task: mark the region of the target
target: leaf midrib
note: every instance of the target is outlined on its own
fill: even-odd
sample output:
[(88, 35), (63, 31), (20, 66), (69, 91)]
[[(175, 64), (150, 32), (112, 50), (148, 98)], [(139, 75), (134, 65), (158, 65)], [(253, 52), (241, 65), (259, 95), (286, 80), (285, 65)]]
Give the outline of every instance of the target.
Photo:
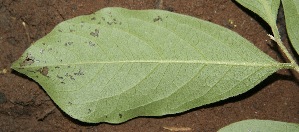
[(111, 64), (130, 63), (148, 63), (171, 64), (196, 64), (215, 65), (221, 65), (240, 66), (259, 67), (282, 67), (287, 65), (290, 63), (278, 63), (274, 62), (270, 63), (263, 63), (247, 62), (243, 62), (225, 61), (214, 61), (196, 60), (120, 60), (118, 61), (104, 61), (90, 62), (72, 63), (58, 64), (44, 65), (40, 65), (24, 66), (23, 68), (43, 67), (44, 66), (66, 66), (79, 65), (106, 64)]

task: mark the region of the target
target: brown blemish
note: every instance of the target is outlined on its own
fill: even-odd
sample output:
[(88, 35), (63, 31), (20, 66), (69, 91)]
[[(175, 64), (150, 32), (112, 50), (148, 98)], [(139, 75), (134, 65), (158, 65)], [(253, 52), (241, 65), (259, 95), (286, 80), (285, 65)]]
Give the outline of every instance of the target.
[(30, 65), (34, 63), (35, 62), (34, 57), (30, 56), (30, 54), (27, 54), (27, 55), (24, 61), (21, 63), (20, 64), (21, 67), (26, 65)]
[(48, 71), (49, 71), (48, 67), (42, 67), (39, 71), (42, 75), (47, 76), (48, 75)]

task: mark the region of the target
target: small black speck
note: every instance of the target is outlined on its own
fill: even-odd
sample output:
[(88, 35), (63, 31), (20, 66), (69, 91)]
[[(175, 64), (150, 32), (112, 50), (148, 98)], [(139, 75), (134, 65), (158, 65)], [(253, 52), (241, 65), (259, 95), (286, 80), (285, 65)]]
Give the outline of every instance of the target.
[(84, 75), (84, 74), (80, 68), (79, 71), (73, 74), (79, 76)]
[(70, 102), (67, 103), (70, 105), (72, 105), (72, 103)]
[(73, 42), (67, 42), (63, 45), (68, 46), (73, 44)]
[(121, 119), (123, 115), (121, 114), (119, 114), (119, 116)]
[(114, 23), (112, 22), (107, 22), (108, 25), (112, 25)]
[(59, 66), (55, 66), (55, 69), (59, 69), (60, 67)]
[(99, 37), (99, 30), (97, 29), (95, 29), (95, 31), (90, 33), (91, 36), (95, 37)]
[(92, 20), (96, 20), (96, 18), (94, 17), (92, 18), (90, 19)]
[(161, 21), (162, 21), (162, 19), (159, 15), (158, 17), (153, 19), (154, 22)]
[(30, 70), (26, 70), (29, 72), (36, 73), (36, 71)]
[(58, 79), (62, 79), (64, 78), (58, 75), (56, 76)]

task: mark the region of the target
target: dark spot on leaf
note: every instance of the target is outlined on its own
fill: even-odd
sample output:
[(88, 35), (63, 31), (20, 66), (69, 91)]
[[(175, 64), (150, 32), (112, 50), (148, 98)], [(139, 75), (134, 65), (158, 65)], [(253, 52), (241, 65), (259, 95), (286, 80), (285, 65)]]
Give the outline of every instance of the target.
[(59, 66), (55, 66), (55, 69), (61, 68)]
[(48, 71), (49, 71), (48, 67), (43, 67), (39, 70), (42, 75), (47, 76), (48, 75)]
[(26, 70), (29, 72), (36, 73), (36, 71), (30, 70)]
[(91, 109), (88, 109), (88, 114), (91, 113)]
[(119, 116), (121, 119), (123, 115), (121, 114), (119, 114)]
[(74, 74), (74, 75), (79, 76), (84, 75), (84, 74), (80, 68), (79, 71), (75, 73)]
[(56, 76), (58, 79), (62, 79), (64, 78), (58, 75)]
[(153, 19), (154, 22), (161, 21), (162, 21), (162, 19), (159, 15), (158, 17)]
[(45, 45), (45, 43), (41, 43), (44, 45)]
[(68, 65), (67, 68), (68, 68), (72, 67)]
[(70, 32), (75, 32), (75, 30), (71, 29), (70, 28)]
[(59, 29), (58, 31), (61, 32), (63, 31)]
[(107, 22), (108, 25), (112, 25), (114, 23), (112, 22)]
[(73, 44), (73, 42), (67, 42), (63, 45), (68, 46)]
[(72, 105), (72, 103), (70, 102), (67, 103), (70, 105)]
[(66, 72), (65, 77), (67, 77), (71, 79), (71, 80), (75, 80), (75, 78), (71, 75), (67, 73)]
[(95, 29), (95, 32), (91, 32), (90, 35), (94, 37), (99, 37), (99, 30), (97, 29)]
[(101, 17), (104, 22), (105, 20), (105, 18), (103, 17)]
[(34, 59), (36, 58), (33, 57), (29, 54), (28, 53), (25, 59), (20, 65), (21, 67), (26, 65), (30, 65), (34, 63), (36, 61)]
[(92, 20), (96, 20), (96, 18), (94, 17), (92, 18), (90, 19)]
[(101, 24), (100, 20), (97, 24)]
[(65, 84), (65, 82), (60, 82), (61, 84)]
[(59, 61), (62, 62), (62, 60)]

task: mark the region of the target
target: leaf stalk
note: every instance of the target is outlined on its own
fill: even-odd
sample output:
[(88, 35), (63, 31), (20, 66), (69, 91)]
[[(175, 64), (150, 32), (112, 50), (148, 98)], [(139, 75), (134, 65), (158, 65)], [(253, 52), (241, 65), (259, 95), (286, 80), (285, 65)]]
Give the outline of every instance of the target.
[(281, 50), (286, 56), (289, 61), (290, 61), (292, 68), (293, 69), (297, 71), (299, 74), (299, 67), (295, 60), (287, 49), (284, 45), (282, 41), (281, 42), (281, 37), (280, 35), (277, 27), (276, 24), (271, 24), (271, 28), (274, 35), (274, 40), (271, 36), (271, 40), (272, 39), (277, 43)]

